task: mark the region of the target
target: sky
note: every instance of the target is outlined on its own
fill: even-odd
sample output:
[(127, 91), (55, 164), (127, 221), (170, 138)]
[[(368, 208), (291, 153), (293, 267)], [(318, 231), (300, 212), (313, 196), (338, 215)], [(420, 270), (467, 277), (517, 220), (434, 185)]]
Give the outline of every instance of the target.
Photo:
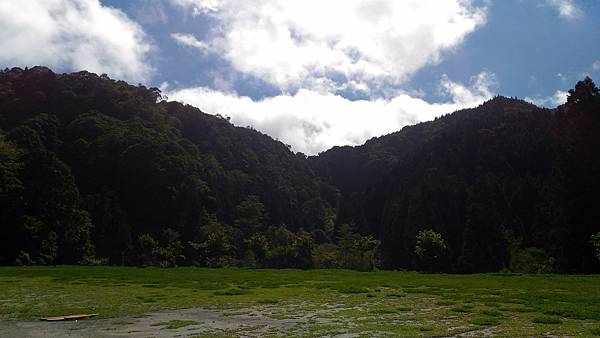
[(86, 70), (150, 87), (159, 87), (167, 98), (196, 106), (206, 113), (228, 116), (235, 125), (251, 127), (292, 146), (292, 150), (313, 155), (337, 145), (359, 145), (369, 139), (399, 130), (404, 126), (430, 120), (459, 109), (476, 106), (497, 94), (522, 98), (544, 107), (554, 107), (566, 101), (567, 90), (584, 77), (600, 78), (600, 0), (188, 0), (0, 0), (0, 67), (48, 66), (58, 73)]

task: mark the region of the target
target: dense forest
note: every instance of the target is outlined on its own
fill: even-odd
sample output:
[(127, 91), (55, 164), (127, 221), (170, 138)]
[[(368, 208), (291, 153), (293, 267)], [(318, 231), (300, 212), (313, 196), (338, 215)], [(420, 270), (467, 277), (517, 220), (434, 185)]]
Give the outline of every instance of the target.
[(593, 194), (600, 190), (600, 92), (589, 77), (571, 89), (567, 103), (550, 111), (520, 100), (498, 96), (476, 108), (463, 110), (368, 141), (358, 147), (335, 147), (313, 158), (291, 151), (288, 146), (250, 128), (234, 127), (226, 118), (203, 113), (197, 108), (164, 99), (157, 88), (146, 88), (86, 72), (59, 75), (42, 66), (29, 69), (5, 69), (0, 76), (0, 264), (73, 264), (237, 266), (291, 268), (416, 269), (427, 271), (464, 272), (498, 271), (587, 273), (600, 271), (597, 251), (600, 247), (600, 212)]

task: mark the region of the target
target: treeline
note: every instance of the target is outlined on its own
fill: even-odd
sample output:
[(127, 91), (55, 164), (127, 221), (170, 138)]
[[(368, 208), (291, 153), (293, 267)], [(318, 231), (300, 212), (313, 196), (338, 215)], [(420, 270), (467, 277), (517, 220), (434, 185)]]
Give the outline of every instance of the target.
[(205, 114), (193, 107), (162, 99), (159, 89), (132, 85), (86, 72), (59, 75), (42, 66), (29, 69), (5, 69), (0, 76), (0, 264), (87, 264), (235, 266), (285, 268), (419, 269), (429, 271), (470, 272), (507, 270), (531, 272), (598, 272), (600, 267), (591, 240), (600, 229), (594, 195), (599, 188), (599, 91), (589, 78), (581, 82), (570, 93), (569, 102), (555, 110), (540, 109), (524, 101), (498, 97), (474, 109), (464, 110), (372, 140), (359, 147), (336, 147), (314, 158), (292, 153), (287, 146), (252, 129), (235, 127), (225, 118)]
[[(0, 211), (0, 264), (127, 264), (224, 266), (231, 265), (280, 267), (350, 266), (345, 256), (355, 250), (343, 244), (347, 236), (362, 236), (341, 232), (335, 228), (337, 189), (321, 181), (309, 166), (304, 155), (291, 153), (287, 146), (253, 130), (234, 127), (225, 119), (205, 114), (193, 107), (162, 100), (159, 89), (136, 86), (86, 72), (58, 75), (43, 67), (22, 70), (17, 68), (0, 72)], [(327, 257), (313, 259), (314, 253), (322, 253)]]
[[(596, 205), (600, 182), (600, 93), (591, 79), (587, 78), (569, 92), (568, 103), (553, 110), (542, 109), (524, 101), (502, 97), (496, 97), (476, 108), (459, 111), (430, 122), (408, 127), (399, 132), (370, 140), (361, 147), (336, 147), (312, 159), (321, 176), (336, 185), (343, 194), (337, 221), (356, 224), (362, 234), (370, 234), (381, 240), (382, 268), (418, 269), (452, 272), (478, 272), (495, 271), (587, 273), (600, 271), (600, 264), (594, 253), (592, 236), (600, 232), (600, 210)], [(424, 234), (431, 250), (417, 250)], [(435, 262), (431, 262), (431, 252), (435, 253)], [(440, 236), (436, 240), (430, 231)]]

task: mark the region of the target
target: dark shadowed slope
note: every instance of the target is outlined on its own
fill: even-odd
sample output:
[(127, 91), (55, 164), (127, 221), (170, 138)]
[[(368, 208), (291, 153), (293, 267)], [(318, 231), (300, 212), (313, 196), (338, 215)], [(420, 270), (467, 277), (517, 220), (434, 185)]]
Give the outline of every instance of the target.
[[(292, 153), (286, 145), (252, 129), (232, 126), (225, 118), (208, 115), (191, 106), (162, 100), (159, 89), (136, 86), (86, 72), (58, 75), (41, 66), (26, 70), (16, 69), (0, 71), (0, 223), (2, 227), (0, 262), (6, 264), (89, 263), (222, 266), (227, 265), (290, 267), (409, 268), (458, 272), (497, 271), (503, 268), (528, 272), (599, 272), (599, 265), (589, 238), (600, 231), (599, 210), (594, 204), (599, 185), (600, 107), (598, 90), (590, 79), (578, 83), (567, 104), (554, 110), (542, 109), (521, 100), (497, 97), (473, 109), (464, 110), (372, 140), (359, 147), (336, 147), (312, 158)], [(415, 256), (416, 235), (423, 229), (433, 229), (445, 241), (436, 257)]]
[(23, 263), (76, 263), (87, 257), (107, 258), (113, 263), (144, 261), (152, 262), (215, 264), (246, 257), (248, 245), (243, 241), (256, 232), (267, 232), (267, 226), (284, 226), (293, 231), (303, 228), (309, 231), (323, 227), (336, 203), (336, 190), (322, 183), (309, 166), (304, 156), (294, 154), (284, 144), (256, 131), (232, 126), (226, 119), (205, 114), (195, 108), (178, 103), (161, 101), (158, 89), (131, 85), (86, 72), (58, 75), (43, 67), (36, 67), (28, 70), (12, 69), (0, 73), (0, 127), (3, 132), (3, 169), (15, 179), (3, 184), (1, 223), (3, 227), (0, 261), (5, 264), (19, 259)]
[(447, 246), (446, 256), (439, 259), (437, 269), (449, 271), (496, 271), (504, 267), (519, 271), (540, 272), (544, 271), (583, 272), (599, 271), (599, 265), (590, 242), (591, 235), (600, 231), (598, 208), (593, 206), (600, 179), (598, 158), (592, 149), (598, 149), (600, 138), (600, 104), (597, 90), (590, 81), (571, 92), (571, 97), (582, 96), (555, 110), (542, 109), (521, 100), (497, 97), (476, 108), (459, 111), (432, 121), (405, 128), (399, 132), (370, 140), (360, 147), (336, 147), (310, 159), (314, 167), (343, 192), (337, 223), (355, 223), (362, 232), (369, 233), (382, 241), (381, 252), (384, 266), (391, 268), (418, 268), (420, 263), (414, 253), (416, 233), (424, 229), (432, 229), (442, 234)]

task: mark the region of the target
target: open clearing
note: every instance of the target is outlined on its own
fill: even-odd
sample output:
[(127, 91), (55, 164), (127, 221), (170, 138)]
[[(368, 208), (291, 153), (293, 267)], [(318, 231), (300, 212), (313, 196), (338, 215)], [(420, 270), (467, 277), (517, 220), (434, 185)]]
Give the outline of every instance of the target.
[[(409, 272), (384, 271), (365, 273), (342, 270), (270, 270), (180, 268), (62, 267), (0, 267), (0, 336), (212, 336), (338, 336), (342, 337), (379, 336), (600, 336), (600, 276), (585, 276), (490, 274), (468, 275), (432, 275)], [(73, 322), (42, 323), (38, 318), (79, 313), (99, 313), (98, 318)]]

